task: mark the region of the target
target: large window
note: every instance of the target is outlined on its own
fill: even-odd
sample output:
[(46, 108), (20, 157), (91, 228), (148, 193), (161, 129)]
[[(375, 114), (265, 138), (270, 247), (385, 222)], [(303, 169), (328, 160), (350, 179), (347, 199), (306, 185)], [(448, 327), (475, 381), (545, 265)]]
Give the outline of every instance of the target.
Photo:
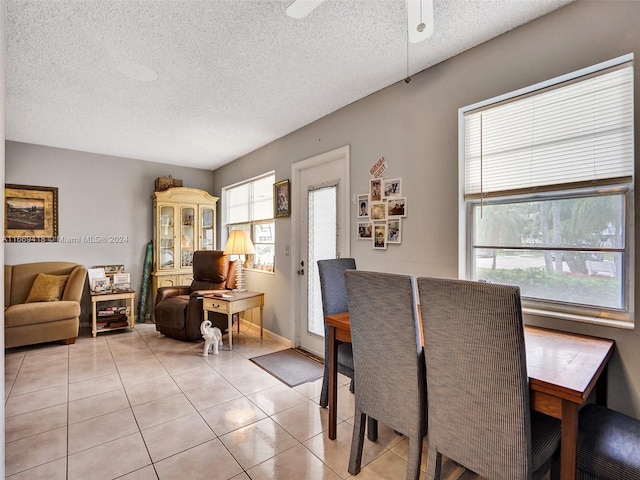
[(509, 95), (461, 110), (462, 200), (465, 218), (461, 241), (462, 257), (461, 275), (467, 278), (519, 285), (524, 306), (538, 314), (620, 325), (632, 325), (633, 313), (632, 230), (629, 226), (633, 208), (634, 125), (632, 55), (624, 57)]
[(223, 205), (225, 214), (224, 218), (227, 239), (231, 230), (238, 229), (247, 231), (250, 235), (256, 249), (256, 254), (247, 259), (247, 267), (267, 271), (274, 271), (275, 245), (275, 226), (273, 212), (273, 186), (275, 179), (274, 172), (269, 174), (251, 179), (245, 182), (223, 188)]

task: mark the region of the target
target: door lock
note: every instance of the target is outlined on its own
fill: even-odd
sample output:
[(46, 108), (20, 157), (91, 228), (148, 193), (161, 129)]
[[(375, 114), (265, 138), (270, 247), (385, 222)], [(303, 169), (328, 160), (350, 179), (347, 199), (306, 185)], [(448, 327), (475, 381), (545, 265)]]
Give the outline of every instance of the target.
[[(304, 275), (304, 268), (300, 268), (297, 272), (298, 275)], [(304, 260), (300, 261), (300, 267), (304, 267)]]

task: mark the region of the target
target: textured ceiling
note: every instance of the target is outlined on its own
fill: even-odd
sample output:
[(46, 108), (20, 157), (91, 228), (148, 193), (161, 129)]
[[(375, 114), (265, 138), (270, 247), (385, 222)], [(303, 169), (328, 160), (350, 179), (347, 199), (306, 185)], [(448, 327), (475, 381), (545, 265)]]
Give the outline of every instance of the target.
[[(9, 140), (212, 170), (372, 93), (407, 77), (406, 9), (404, 0), (327, 0), (304, 19), (290, 19), (284, 12), (292, 0), (7, 0), (7, 23), (6, 136)], [(487, 40), (573, 1), (569, 0), (434, 0), (435, 33), (428, 40), (408, 47), (410, 74), (416, 73)]]

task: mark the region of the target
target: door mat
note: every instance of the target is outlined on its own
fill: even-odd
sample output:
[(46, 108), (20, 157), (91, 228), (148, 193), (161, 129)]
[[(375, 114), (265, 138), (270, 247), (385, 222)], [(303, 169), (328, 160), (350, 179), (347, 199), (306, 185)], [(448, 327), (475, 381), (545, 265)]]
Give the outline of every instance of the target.
[(294, 349), (286, 349), (280, 351), (252, 358), (250, 360), (281, 381), (290, 387), (294, 387), (298, 385), (319, 379), (323, 376), (324, 368), (322, 363)]

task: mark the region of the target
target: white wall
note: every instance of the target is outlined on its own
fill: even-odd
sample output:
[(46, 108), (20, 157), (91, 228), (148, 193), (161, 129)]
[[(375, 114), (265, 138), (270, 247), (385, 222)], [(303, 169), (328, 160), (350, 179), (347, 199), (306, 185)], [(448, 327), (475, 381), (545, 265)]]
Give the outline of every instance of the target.
[[(523, 26), (414, 76), (410, 85), (402, 81), (323, 118), (214, 172), (214, 194), (218, 194), (222, 187), (272, 169), (276, 170), (276, 181), (291, 177), (291, 164), (345, 145), (351, 145), (351, 194), (366, 193), (369, 177), (368, 168), (382, 155), (388, 160), (389, 168), (384, 178), (403, 178), (403, 193), (407, 198), (408, 217), (403, 225), (402, 245), (391, 246), (385, 251), (373, 250), (368, 243), (356, 240), (356, 206), (351, 207), (351, 253), (357, 260), (358, 268), (421, 275), (456, 277), (458, 270), (457, 235), (458, 203), (458, 136), (457, 113), (459, 108), (631, 52), (640, 55), (640, 2), (607, 2), (579, 1), (549, 15)], [(537, 318), (527, 318), (526, 322), (616, 339), (616, 351), (609, 370), (609, 406), (640, 418), (640, 328), (631, 331)], [(284, 247), (292, 242), (291, 219), (276, 219), (276, 274), (266, 283), (247, 273), (247, 285), (253, 289), (259, 280), (266, 295), (265, 327), (288, 339), (293, 335), (291, 272), (295, 258), (284, 256)], [(640, 113), (640, 96), (636, 90), (636, 112)]]
[[(7, 141), (6, 146), (6, 183), (58, 187), (59, 237), (108, 236), (122, 236), (127, 238), (125, 243), (40, 243), (34, 244), (4, 243), (5, 264), (12, 264), (52, 260), (71, 261), (90, 266), (106, 264), (124, 264), (126, 271), (131, 273), (132, 286), (139, 294), (146, 245), (152, 238), (152, 196), (156, 177), (170, 175), (183, 181), (184, 186), (203, 189), (211, 193), (212, 171), (93, 154)], [(90, 318), (90, 312), (83, 303), (83, 322)]]

